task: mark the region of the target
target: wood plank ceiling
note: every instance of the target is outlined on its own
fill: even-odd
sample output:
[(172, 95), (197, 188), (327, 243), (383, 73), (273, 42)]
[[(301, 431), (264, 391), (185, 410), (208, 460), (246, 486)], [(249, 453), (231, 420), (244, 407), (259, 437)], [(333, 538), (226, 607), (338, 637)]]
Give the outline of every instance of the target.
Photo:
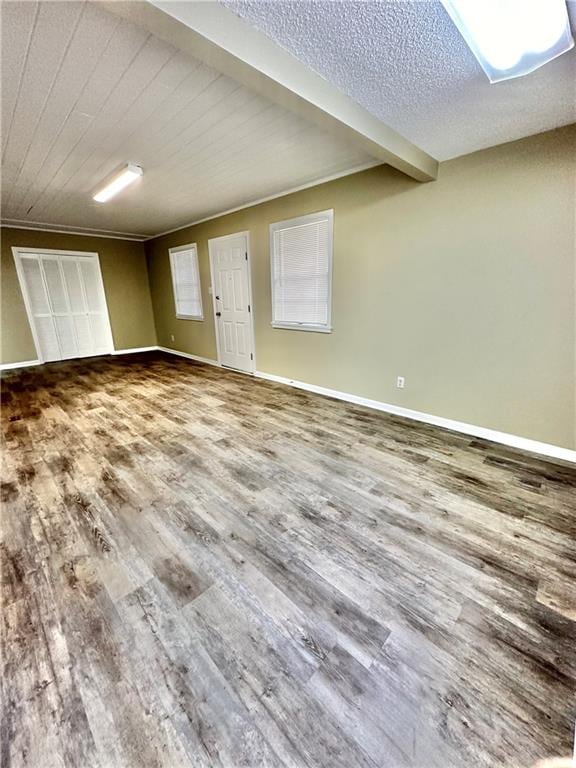
[[(332, 136), (183, 53), (139, 27), (116, 17), (94, 2), (11, 2), (2, 4), (2, 212), (3, 222), (40, 222), (53, 226), (69, 226), (146, 237), (291, 188), (378, 162), (364, 152)], [(126, 161), (142, 165), (145, 172), (142, 182), (127, 190), (110, 205), (101, 205), (91, 200), (94, 189)]]

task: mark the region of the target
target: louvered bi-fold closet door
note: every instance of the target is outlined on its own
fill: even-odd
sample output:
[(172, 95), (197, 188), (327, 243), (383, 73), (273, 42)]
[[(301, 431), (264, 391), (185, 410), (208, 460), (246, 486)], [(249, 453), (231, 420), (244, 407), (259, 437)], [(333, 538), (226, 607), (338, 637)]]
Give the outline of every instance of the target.
[(111, 353), (113, 346), (103, 286), (98, 263), (95, 257), (20, 253), (20, 276), (27, 299), (30, 320), (33, 325), (40, 358), (45, 362)]
[(60, 258), (42, 256), (41, 265), (44, 273), (47, 290), (60, 350), (60, 359), (68, 359), (80, 356), (76, 339), (76, 335), (70, 309)]
[(77, 259), (81, 282), (83, 287), (86, 304), (86, 314), (89, 324), (93, 347), (92, 355), (111, 353), (113, 346), (105, 295), (99, 265), (95, 258), (90, 259)]
[(62, 257), (61, 265), (67, 292), (71, 319), (75, 335), (78, 352), (78, 356), (83, 357), (98, 354), (98, 350), (92, 332), (83, 277), (78, 259)]
[(31, 322), (34, 328), (36, 341), (39, 348), (38, 352), (42, 360), (48, 362), (61, 359), (61, 354), (53, 316), (44, 280), (44, 276), (40, 260), (36, 255), (29, 256), (23, 255), (20, 259), (21, 270), (20, 274), (24, 289), (28, 299), (28, 308)]

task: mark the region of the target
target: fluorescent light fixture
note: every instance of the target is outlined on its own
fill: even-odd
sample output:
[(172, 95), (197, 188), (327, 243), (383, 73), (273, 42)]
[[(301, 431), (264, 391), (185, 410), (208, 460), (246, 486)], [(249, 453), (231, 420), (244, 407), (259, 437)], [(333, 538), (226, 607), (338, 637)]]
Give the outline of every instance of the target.
[(143, 175), (143, 171), (141, 167), (134, 165), (128, 164), (117, 174), (112, 178), (110, 182), (92, 197), (96, 201), (102, 203), (106, 202), (125, 188)]
[(492, 83), (528, 74), (574, 47), (565, 0), (441, 0), (445, 8)]

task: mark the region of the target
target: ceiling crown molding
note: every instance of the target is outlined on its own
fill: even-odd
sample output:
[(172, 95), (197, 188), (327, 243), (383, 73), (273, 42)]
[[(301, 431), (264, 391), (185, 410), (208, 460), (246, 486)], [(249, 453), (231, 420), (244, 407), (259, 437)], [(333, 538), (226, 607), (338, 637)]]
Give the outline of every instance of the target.
[(41, 222), (37, 222), (15, 219), (2, 219), (0, 222), (0, 227), (16, 229), (31, 230), (63, 234), (69, 234), (114, 239), (118, 239), (142, 242), (150, 238), (148, 235), (93, 229), (49, 223)]

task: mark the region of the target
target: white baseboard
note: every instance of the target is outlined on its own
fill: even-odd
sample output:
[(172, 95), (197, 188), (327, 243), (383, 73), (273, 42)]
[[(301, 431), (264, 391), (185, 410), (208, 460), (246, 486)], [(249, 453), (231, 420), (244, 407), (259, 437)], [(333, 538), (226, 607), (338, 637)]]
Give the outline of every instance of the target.
[(268, 373), (257, 371), (254, 376), (261, 378), (359, 405), (465, 434), (545, 456), (562, 460), (576, 464), (576, 450), (569, 449), (498, 431), (410, 409), (307, 383), (294, 380)]
[[(0, 370), (8, 370), (39, 365), (43, 364), (37, 359), (35, 360), (23, 361), (21, 362), (4, 364), (0, 364)], [(151, 346), (147, 347), (122, 349), (116, 349), (111, 352), (112, 355), (120, 355), (143, 352), (156, 351), (160, 348), (156, 346)]]
[(169, 348), (159, 346), (154, 349), (170, 354), (171, 354), (214, 366), (221, 367), (217, 360), (206, 358), (188, 353)]
[(36, 359), (37, 360), (31, 360), (18, 362), (14, 363), (0, 364), (0, 370), (9, 370), (28, 367), (40, 365), (40, 360)]
[(157, 346), (149, 346), (147, 347), (134, 348), (120, 349), (116, 349), (112, 351), (111, 355), (121, 355), (133, 353), (138, 353), (145, 352), (156, 351), (160, 348)]
[(161, 346), (148, 346), (150, 347), (132, 348), (115, 350), (111, 353), (114, 355), (121, 355), (133, 353), (149, 352), (154, 351), (159, 351), (211, 365), (221, 367), (217, 361), (213, 359), (207, 358), (173, 349)]
[[(511, 434), (438, 416), (355, 395), (256, 370), (255, 377), (279, 383), (377, 410), (498, 443), (548, 457), (562, 460), (576, 464), (576, 451)], [(142, 352), (159, 351), (217, 367), (221, 367), (217, 360), (196, 355), (160, 346), (113, 350), (112, 355), (117, 355)], [(0, 364), (0, 371), (41, 365), (38, 359), (14, 363)]]

